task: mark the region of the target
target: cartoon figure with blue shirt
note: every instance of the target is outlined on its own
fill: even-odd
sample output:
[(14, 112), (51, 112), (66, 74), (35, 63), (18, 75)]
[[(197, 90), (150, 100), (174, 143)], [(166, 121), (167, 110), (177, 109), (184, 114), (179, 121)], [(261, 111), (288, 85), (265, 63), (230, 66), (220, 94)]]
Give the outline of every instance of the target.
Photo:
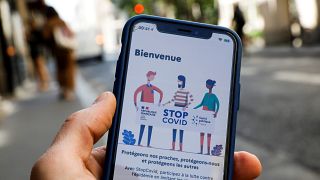
[[(203, 98), (201, 103), (193, 109), (197, 109), (201, 107), (202, 107), (203, 110), (208, 111), (212, 111), (214, 114), (214, 118), (216, 118), (219, 110), (220, 105), (219, 101), (217, 97), (213, 92), (212, 94), (212, 90), (216, 83), (216, 81), (209, 79), (206, 82), (206, 87), (208, 88), (209, 92), (206, 93)], [(202, 132), (200, 134), (200, 154), (203, 154), (203, 150), (204, 138), (205, 134), (206, 133)], [(210, 155), (211, 134), (212, 133), (207, 133), (207, 148), (208, 152), (207, 155)]]

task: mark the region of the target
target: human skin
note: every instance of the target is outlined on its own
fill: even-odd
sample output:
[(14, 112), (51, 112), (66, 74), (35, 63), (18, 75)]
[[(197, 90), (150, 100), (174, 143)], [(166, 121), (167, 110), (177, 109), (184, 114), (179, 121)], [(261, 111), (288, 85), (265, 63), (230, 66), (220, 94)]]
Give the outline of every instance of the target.
[[(52, 144), (42, 156), (37, 161), (33, 166), (30, 179), (35, 180), (74, 179), (101, 179), (103, 172), (103, 167), (106, 150), (105, 146), (93, 149), (93, 145), (108, 131), (112, 123), (112, 118), (114, 114), (116, 105), (116, 100), (113, 94), (109, 92), (107, 92), (100, 95), (90, 107), (71, 114), (64, 123), (55, 138)], [(247, 152), (236, 152), (234, 155), (234, 180), (252, 180), (260, 175), (262, 168), (260, 162), (256, 156)]]

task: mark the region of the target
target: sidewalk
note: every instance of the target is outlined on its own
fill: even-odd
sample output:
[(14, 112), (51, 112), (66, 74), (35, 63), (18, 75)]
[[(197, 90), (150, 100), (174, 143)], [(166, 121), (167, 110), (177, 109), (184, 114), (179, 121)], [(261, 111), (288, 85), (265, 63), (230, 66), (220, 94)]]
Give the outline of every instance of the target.
[(19, 101), (28, 99), (32, 98), (35, 94), (36, 91), (36, 87), (35, 83), (28, 80), (21, 85), (21, 86), (16, 88), (14, 95), (14, 98), (8, 99), (4, 98), (0, 96), (0, 126), (1, 128), (1, 123), (6, 117), (11, 115), (11, 114), (15, 113), (16, 109), (16, 105), (15, 105), (14, 101)]
[(1, 166), (0, 175), (0, 179), (28, 179), (30, 171), (33, 164), (47, 148), (50, 144), (56, 133), (67, 116), (71, 113), (82, 108), (78, 99), (73, 102), (67, 102), (59, 101), (57, 97), (57, 91), (51, 89), (49, 92), (43, 93), (38, 93), (35, 97), (28, 100), (20, 101), (16, 103), (16, 112), (5, 118), (0, 127), (0, 168)]
[[(311, 81), (313, 77), (318, 77), (320, 64), (319, 60), (320, 54), (320, 47), (305, 47), (297, 49), (289, 47), (267, 47), (267, 48), (249, 52), (244, 57), (242, 65), (242, 75), (241, 80), (242, 84), (241, 101), (241, 105), (238, 117), (236, 144), (236, 150), (243, 150), (248, 151), (257, 155), (261, 161), (263, 168), (262, 176), (257, 180), (267, 180), (271, 179), (288, 180), (315, 180), (320, 179), (320, 173), (317, 169), (319, 166), (319, 136), (318, 131), (312, 129), (318, 127), (319, 123), (317, 114), (319, 94), (317, 90), (319, 85)], [(303, 98), (296, 100), (298, 96)], [(277, 76), (281, 75), (282, 79)]]
[(0, 126), (2, 122), (5, 117), (13, 113), (14, 113), (15, 109), (14, 103), (10, 101), (3, 99), (0, 96)]
[(320, 46), (313, 46), (307, 47), (295, 48), (288, 46), (271, 46), (273, 47), (257, 48), (250, 48), (246, 49), (246, 52), (244, 53), (245, 57), (257, 57), (262, 58), (260, 57), (269, 58), (284, 58), (286, 57), (296, 59), (296, 58), (307, 57), (320, 57)]
[(297, 162), (291, 157), (288, 156), (287, 153), (278, 151), (279, 150), (273, 150), (267, 149), (254, 143), (247, 140), (245, 138), (238, 135), (236, 138), (236, 151), (247, 151), (256, 155), (260, 160), (262, 164), (263, 168), (262, 174), (257, 180), (320, 180), (320, 174), (316, 174), (316, 173), (304, 167)]

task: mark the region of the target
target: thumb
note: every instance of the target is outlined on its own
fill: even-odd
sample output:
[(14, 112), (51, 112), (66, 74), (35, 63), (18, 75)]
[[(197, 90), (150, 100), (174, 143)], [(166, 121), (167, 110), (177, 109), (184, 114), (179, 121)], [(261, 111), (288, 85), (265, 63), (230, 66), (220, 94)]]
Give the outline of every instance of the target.
[(247, 152), (241, 151), (243, 152), (236, 152), (234, 155), (234, 175), (233, 179), (236, 180), (250, 180), (255, 179), (261, 174), (262, 168), (261, 164), (258, 158), (254, 155)]
[(51, 149), (62, 148), (64, 153), (74, 156), (75, 155), (79, 157), (84, 160), (89, 158), (91, 152), (94, 144), (99, 140), (110, 127), (112, 123), (112, 119), (114, 114), (116, 105), (116, 101), (114, 95), (109, 92), (101, 94), (91, 106), (85, 109), (79, 111), (69, 116), (58, 133), (52, 145)]

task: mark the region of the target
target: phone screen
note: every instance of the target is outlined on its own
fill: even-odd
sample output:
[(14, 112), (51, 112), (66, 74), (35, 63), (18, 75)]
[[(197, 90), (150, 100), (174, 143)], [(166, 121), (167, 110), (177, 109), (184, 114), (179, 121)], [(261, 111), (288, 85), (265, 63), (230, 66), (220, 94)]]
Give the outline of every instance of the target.
[(234, 42), (229, 35), (214, 32), (211, 37), (207, 39), (184, 36), (159, 32), (155, 24), (148, 22), (140, 22), (134, 25), (132, 32), (122, 109), (120, 129), (115, 162), (114, 179), (168, 179), (172, 180), (185, 179), (201, 179), (212, 180), (223, 179), (226, 151), (227, 133), (229, 118), (229, 105), (232, 82), (232, 75), (234, 48)]

